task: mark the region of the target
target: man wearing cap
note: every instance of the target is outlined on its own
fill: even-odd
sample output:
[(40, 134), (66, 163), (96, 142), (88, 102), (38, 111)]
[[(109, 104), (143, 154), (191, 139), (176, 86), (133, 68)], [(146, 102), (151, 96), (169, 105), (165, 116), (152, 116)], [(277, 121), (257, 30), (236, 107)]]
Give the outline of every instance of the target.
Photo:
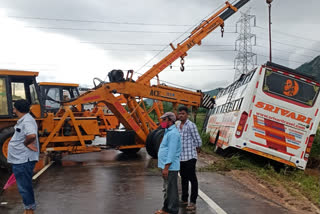
[(165, 133), (158, 152), (158, 167), (162, 169), (163, 185), (164, 199), (163, 208), (154, 214), (165, 214), (169, 213), (176, 214), (179, 212), (179, 208), (178, 181), (178, 172), (180, 169), (181, 140), (179, 132), (175, 125), (176, 117), (174, 113), (170, 112), (167, 112), (159, 118), (162, 118), (161, 127), (165, 129)]
[(15, 130), (14, 134), (9, 143), (8, 150), (8, 163), (12, 163), (12, 170), (14, 174), (16, 179), (19, 192), (22, 197), (25, 209), (24, 214), (33, 214), (36, 207), (32, 182), (33, 171), (35, 164), (39, 159), (39, 155), (38, 130), (37, 124), (35, 120), (29, 113), (30, 105), (28, 101), (24, 100), (17, 100), (14, 104), (13, 112), (19, 119), (16, 124), (14, 128)]

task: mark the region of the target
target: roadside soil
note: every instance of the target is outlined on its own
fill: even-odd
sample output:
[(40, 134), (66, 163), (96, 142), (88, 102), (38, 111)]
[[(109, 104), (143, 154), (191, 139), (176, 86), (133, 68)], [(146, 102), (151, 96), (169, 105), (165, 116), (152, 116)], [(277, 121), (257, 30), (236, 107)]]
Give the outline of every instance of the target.
[[(289, 213), (298, 214), (307, 214), (316, 213), (320, 214), (320, 209), (309, 200), (300, 193), (299, 192), (291, 193), (279, 182), (275, 183), (271, 183), (265, 180), (258, 177), (252, 172), (244, 170), (232, 170), (230, 171), (223, 171), (217, 172), (226, 175), (224, 176), (229, 176), (246, 186), (247, 188), (268, 199), (288, 209)], [(203, 152), (199, 154), (199, 161), (198, 167), (202, 167), (216, 163), (216, 162), (221, 161), (222, 157), (217, 157)], [(320, 175), (320, 171), (316, 170), (308, 170), (307, 174), (308, 173), (313, 174)]]

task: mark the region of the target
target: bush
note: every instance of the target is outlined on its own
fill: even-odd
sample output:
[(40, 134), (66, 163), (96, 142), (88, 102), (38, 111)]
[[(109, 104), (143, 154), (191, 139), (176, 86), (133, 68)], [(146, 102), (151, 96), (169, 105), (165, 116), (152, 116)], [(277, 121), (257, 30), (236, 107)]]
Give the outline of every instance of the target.
[(320, 131), (318, 130), (315, 137), (312, 147), (310, 157), (315, 158), (320, 158)]

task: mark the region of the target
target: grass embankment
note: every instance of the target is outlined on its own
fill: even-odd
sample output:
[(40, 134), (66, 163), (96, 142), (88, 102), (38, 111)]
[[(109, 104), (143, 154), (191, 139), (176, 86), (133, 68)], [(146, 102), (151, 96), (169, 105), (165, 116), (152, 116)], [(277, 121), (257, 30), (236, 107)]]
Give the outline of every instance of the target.
[[(283, 165), (277, 162), (246, 152), (239, 150), (234, 150), (230, 153), (225, 153), (228, 155), (222, 156), (218, 155), (213, 152), (213, 146), (209, 142), (209, 135), (205, 133), (201, 133), (201, 135), (203, 142), (202, 150), (207, 153), (219, 157), (217, 162), (199, 170), (222, 172), (233, 170), (246, 170), (252, 172), (258, 177), (263, 179), (274, 185), (280, 185), (287, 189), (287, 191), (296, 197), (301, 194), (306, 197), (314, 203), (320, 206), (320, 195), (319, 174), (315, 175), (309, 175), (304, 171)], [(311, 155), (313, 160), (316, 160), (320, 155), (320, 136), (318, 132), (314, 142)], [(197, 125), (199, 130), (202, 130), (202, 126), (205, 115), (202, 114), (197, 117)]]

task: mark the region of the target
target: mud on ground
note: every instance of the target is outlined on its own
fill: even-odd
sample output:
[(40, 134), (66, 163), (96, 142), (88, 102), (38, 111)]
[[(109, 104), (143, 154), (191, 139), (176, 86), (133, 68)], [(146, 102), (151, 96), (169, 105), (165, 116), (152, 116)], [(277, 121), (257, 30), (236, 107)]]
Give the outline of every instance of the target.
[[(296, 214), (307, 214), (316, 213), (320, 214), (320, 209), (315, 205), (308, 199), (298, 192), (294, 193), (290, 193), (280, 182), (276, 183), (271, 183), (265, 180), (258, 177), (253, 173), (245, 170), (233, 170), (226, 172), (222, 172), (225, 176), (229, 176), (241, 183), (251, 190), (264, 197), (288, 209), (289, 213)], [(202, 167), (213, 164), (221, 160), (221, 158), (208, 154), (204, 153), (200, 153), (199, 156), (198, 167)], [(316, 170), (311, 170), (310, 174), (311, 173), (320, 173)]]

